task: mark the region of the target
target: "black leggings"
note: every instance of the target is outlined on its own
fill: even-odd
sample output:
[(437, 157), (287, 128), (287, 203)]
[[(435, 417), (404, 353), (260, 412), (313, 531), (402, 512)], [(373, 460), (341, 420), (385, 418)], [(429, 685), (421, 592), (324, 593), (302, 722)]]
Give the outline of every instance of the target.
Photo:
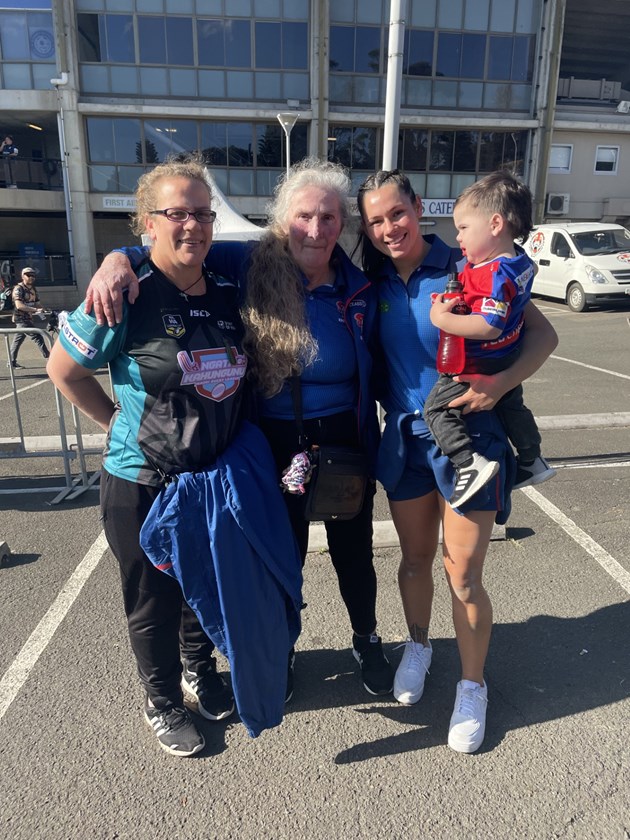
[(181, 656), (197, 673), (201, 674), (216, 666), (212, 656), (214, 646), (203, 630), (194, 613), (184, 600), (179, 583), (173, 578), (155, 568), (144, 553), (139, 543), (140, 529), (160, 488), (137, 484), (114, 476), (103, 469), (101, 476), (101, 510), (106, 538), (120, 566), (123, 599), (131, 646), (137, 662), (138, 674), (147, 694), (156, 705), (161, 705), (167, 700), (181, 705)]
[[(375, 483), (369, 482), (363, 507), (358, 516), (350, 520), (325, 523), (330, 556), (338, 578), (339, 589), (348, 612), (353, 631), (361, 636), (371, 634), (376, 628), (376, 606), (377, 584), (373, 561), (372, 539), (373, 533), (372, 518)], [(309, 444), (323, 444), (356, 446), (358, 441), (356, 417), (353, 411), (330, 416), (304, 420), (304, 425)], [(264, 418), (260, 425), (270, 444), (278, 469), (279, 477), (299, 448), (297, 428), (294, 421), (287, 421)], [(286, 493), (284, 496), (293, 530), (297, 540), (303, 564), (308, 550), (309, 523), (304, 517), (305, 497)]]

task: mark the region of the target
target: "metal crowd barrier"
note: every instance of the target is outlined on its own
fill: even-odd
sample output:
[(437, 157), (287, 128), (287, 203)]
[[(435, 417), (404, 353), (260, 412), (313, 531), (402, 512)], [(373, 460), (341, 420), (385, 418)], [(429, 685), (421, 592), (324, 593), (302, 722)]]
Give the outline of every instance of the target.
[[(105, 434), (82, 435), (80, 416), (75, 406), (71, 404), (71, 409), (74, 433), (69, 435), (67, 431), (63, 408), (63, 396), (53, 385), (59, 430), (59, 435), (25, 437), (20, 407), (17, 381), (13, 367), (9, 366), (9, 371), (18, 433), (17, 437), (0, 438), (0, 460), (18, 458), (49, 458), (60, 457), (63, 461), (65, 487), (48, 503), (53, 505), (65, 500), (73, 499), (94, 486), (100, 477), (100, 470), (89, 474), (85, 456), (102, 453), (105, 440)], [(59, 487), (38, 487), (34, 488), (18, 489), (0, 489), (0, 495), (10, 494), (59, 491)], [(46, 330), (33, 327), (19, 327), (20, 332), (41, 335), (48, 349), (52, 348), (53, 338)], [(0, 328), (0, 334), (4, 339), (7, 361), (10, 359), (9, 348), (9, 339), (15, 336), (16, 328)], [(70, 467), (73, 461), (77, 462), (79, 475), (73, 475)]]

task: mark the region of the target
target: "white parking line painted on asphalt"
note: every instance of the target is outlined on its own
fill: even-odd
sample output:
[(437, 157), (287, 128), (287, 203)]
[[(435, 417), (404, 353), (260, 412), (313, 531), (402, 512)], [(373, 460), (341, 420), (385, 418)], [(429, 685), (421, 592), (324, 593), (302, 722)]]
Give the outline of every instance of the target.
[(623, 379), (630, 380), (630, 375), (626, 375), (615, 371), (598, 367), (574, 360), (552, 354), (549, 358), (566, 362), (589, 369), (593, 371), (605, 373)]
[(74, 571), (53, 603), (32, 633), (0, 681), (0, 720), (1, 720), (22, 687), (59, 626), (64, 619), (108, 547), (103, 531), (96, 540)]
[(532, 487), (525, 487), (520, 490), (557, 524), (577, 543), (584, 548), (617, 583), (630, 595), (630, 573), (588, 535), (583, 531), (570, 519), (540, 493)]
[[(28, 390), (50, 381), (48, 378), (46, 378), (20, 389), (16, 390), (16, 394), (19, 394), (28, 391)], [(11, 392), (0, 397), (0, 401), (10, 398), (15, 397), (12, 390)]]

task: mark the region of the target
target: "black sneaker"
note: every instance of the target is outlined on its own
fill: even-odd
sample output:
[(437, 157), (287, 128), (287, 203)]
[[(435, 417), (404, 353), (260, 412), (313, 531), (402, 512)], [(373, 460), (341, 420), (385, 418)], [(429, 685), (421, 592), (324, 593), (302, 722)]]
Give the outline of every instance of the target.
[(25, 368), (16, 361), (11, 361), (7, 363), (7, 367), (11, 367), (15, 369), (23, 369)]
[(218, 721), (229, 717), (234, 711), (234, 698), (224, 679), (214, 668), (210, 668), (205, 674), (199, 675), (184, 663), (182, 678), (182, 684), (184, 691), (192, 697), (194, 705), (187, 701), (186, 695), (184, 698), (185, 704), (208, 720)]
[(360, 665), (363, 682), (364, 686), (369, 693), (375, 695), (384, 695), (392, 692), (394, 676), (392, 668), (383, 651), (381, 638), (375, 634), (363, 637), (353, 633), (353, 655)]
[(530, 463), (524, 463), (519, 459), (517, 459), (517, 470), (515, 483), (513, 489), (519, 489), (523, 487), (539, 484), (555, 476), (557, 471), (549, 465), (544, 458), (540, 456)]
[(285, 704), (289, 702), (293, 696), (294, 684), (294, 674), (295, 652), (293, 647), (289, 653), (287, 675), (287, 684), (285, 698)]
[(449, 504), (453, 507), (457, 507), (463, 505), (488, 483), (496, 474), (499, 469), (499, 462), (491, 461), (477, 453), (473, 453), (471, 464), (464, 467), (456, 468), (455, 485), (452, 495), (449, 500)]
[(197, 729), (188, 711), (185, 707), (169, 703), (160, 708), (156, 708), (148, 697), (145, 703), (145, 719), (155, 733), (162, 748), (169, 754), (184, 757), (191, 756), (202, 750), (205, 745), (204, 737)]

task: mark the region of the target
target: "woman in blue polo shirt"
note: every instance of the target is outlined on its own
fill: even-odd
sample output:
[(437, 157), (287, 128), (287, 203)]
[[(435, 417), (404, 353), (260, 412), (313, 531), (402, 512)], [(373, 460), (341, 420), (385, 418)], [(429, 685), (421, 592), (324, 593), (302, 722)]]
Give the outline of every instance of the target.
[(467, 415), (469, 433), (475, 438), (475, 450), (500, 463), (499, 474), (457, 512), (446, 503), (453, 491), (454, 469), (432, 440), (423, 418), (424, 401), (437, 378), (435, 363), (439, 331), (430, 322), (431, 295), (444, 293), (448, 274), (458, 270), (461, 253), (435, 236), (420, 233), (421, 203), (406, 177), (395, 169), (370, 176), (358, 190), (358, 204), (362, 219), (363, 268), (377, 286), (379, 299), (379, 335), (387, 371), (380, 399), (388, 415), (376, 474), (385, 486), (402, 550), (399, 583), (408, 632), (404, 654), (395, 676), (394, 695), (403, 705), (419, 702), (432, 657), (429, 632), (433, 595), (432, 565), (437, 548), (440, 521), (443, 527), (443, 554), (462, 669), (447, 741), (455, 751), (470, 753), (478, 749), (484, 739), (487, 698), (484, 668), (492, 626), (492, 605), (482, 582), (483, 566), (494, 521), (503, 522), (508, 518), (515, 460), (499, 420), (491, 409), (502, 395), (536, 371), (556, 346), (556, 333), (531, 302), (525, 310), (525, 335), (522, 356), (513, 367), (492, 377), (467, 375), (472, 390), (455, 402), (474, 412)]

